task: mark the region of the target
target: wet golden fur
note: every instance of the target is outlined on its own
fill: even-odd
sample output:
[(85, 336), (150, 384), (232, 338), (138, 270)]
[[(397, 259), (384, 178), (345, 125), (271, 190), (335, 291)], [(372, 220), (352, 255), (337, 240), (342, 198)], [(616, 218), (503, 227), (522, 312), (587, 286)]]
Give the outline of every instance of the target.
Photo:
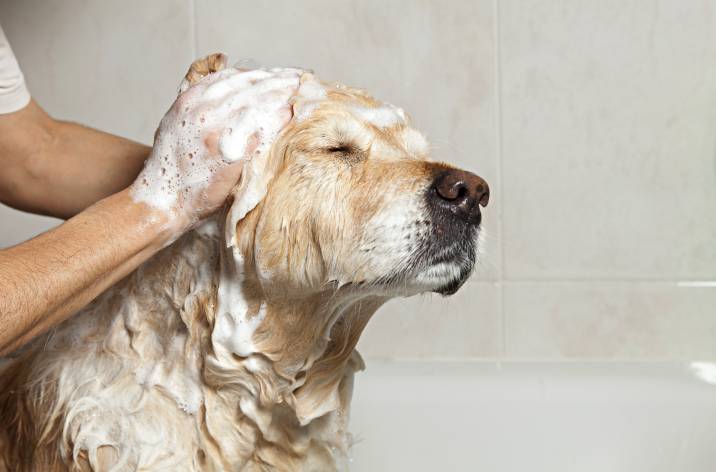
[(293, 120), (272, 148), (267, 166), (273, 178), (265, 198), (234, 227), (237, 247), (246, 268), (240, 289), (251, 317), (265, 316), (251, 338), (256, 353), (246, 357), (223, 352), (212, 339), (217, 321), (217, 296), (222, 264), (230, 264), (231, 253), (222, 236), (227, 209), (158, 254), (71, 319), (6, 362), (0, 372), (0, 453), (7, 471), (88, 470), (327, 470), (344, 468), (351, 441), (347, 426), (353, 372), (364, 367), (355, 347), (366, 322), (387, 298), (427, 290), (422, 286), (386, 287), (378, 283), (395, 263), (386, 259), (393, 249), (381, 241), (403, 236), (404, 229), (391, 229), (379, 215), (411, 209), (417, 216), (409, 222), (413, 237), (426, 237), (419, 223), (419, 199), (436, 170), (446, 166), (427, 162), (427, 146), (406, 121), (382, 128), (356, 118), (347, 107), (375, 108), (382, 105), (359, 90), (329, 85), (327, 100), (305, 120)]

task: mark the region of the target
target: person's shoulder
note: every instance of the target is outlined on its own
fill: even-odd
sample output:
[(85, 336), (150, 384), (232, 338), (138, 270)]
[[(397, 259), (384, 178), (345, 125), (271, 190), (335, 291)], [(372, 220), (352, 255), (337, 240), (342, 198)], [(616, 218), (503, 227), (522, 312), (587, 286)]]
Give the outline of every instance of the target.
[(25, 107), (30, 101), (30, 95), (25, 82), (24, 77), (16, 58), (5, 35), (1, 25), (0, 26), (0, 114), (5, 114), (15, 112)]

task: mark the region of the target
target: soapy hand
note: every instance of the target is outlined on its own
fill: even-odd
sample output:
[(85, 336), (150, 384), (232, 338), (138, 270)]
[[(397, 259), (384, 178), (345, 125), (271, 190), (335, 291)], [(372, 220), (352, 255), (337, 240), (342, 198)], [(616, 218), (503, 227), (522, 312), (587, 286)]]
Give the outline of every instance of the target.
[(297, 90), (302, 71), (297, 69), (259, 69), (247, 71), (234, 68), (227, 68), (204, 76), (192, 74), (197, 63), (206, 64), (207, 59), (219, 58), (219, 67), (223, 67), (225, 57), (216, 55), (195, 63), (180, 88), (179, 96), (162, 120), (155, 135), (154, 147), (142, 171), (132, 186), (131, 193), (133, 198), (168, 213), (178, 232), (186, 230), (221, 206), (240, 177), (244, 163), (251, 159), (263, 159), (280, 131), (293, 116), (288, 100)]

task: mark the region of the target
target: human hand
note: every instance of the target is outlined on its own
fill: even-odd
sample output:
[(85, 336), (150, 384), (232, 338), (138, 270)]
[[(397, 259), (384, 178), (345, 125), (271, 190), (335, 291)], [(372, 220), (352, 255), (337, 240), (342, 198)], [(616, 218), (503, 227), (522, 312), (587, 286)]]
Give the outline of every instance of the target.
[(181, 86), (179, 96), (162, 120), (155, 135), (154, 147), (141, 172), (131, 187), (132, 198), (168, 213), (177, 233), (183, 232), (220, 207), (238, 181), (246, 160), (264, 158), (281, 129), (291, 120), (292, 112), (288, 100), (297, 90), (302, 71), (297, 69), (259, 69), (247, 71), (231, 67), (213, 72), (225, 64), (224, 55), (211, 55), (193, 64)]

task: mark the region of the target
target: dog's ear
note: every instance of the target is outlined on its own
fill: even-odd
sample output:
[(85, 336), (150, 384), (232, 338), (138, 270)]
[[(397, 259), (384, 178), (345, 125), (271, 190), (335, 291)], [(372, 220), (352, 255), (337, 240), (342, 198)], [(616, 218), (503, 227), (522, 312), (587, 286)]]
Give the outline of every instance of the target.
[(226, 66), (228, 60), (226, 55), (222, 53), (214, 53), (196, 60), (192, 63), (180, 85), (179, 92), (181, 94), (205, 76), (218, 71), (223, 70)]
[[(266, 156), (257, 156), (246, 163), (239, 183), (232, 193), (233, 201), (227, 214), (225, 230), (225, 239), (228, 247), (238, 246), (236, 231), (237, 224), (252, 210), (257, 206), (267, 193), (269, 185), (282, 161), (282, 156), (275, 155), (276, 149), (283, 147), (277, 141)], [(291, 100), (293, 117), (283, 130), (302, 121), (326, 96), (325, 89), (311, 72), (305, 72), (301, 75), (299, 90)]]
[(232, 192), (232, 202), (227, 213), (225, 229), (225, 239), (227, 247), (238, 246), (236, 230), (237, 224), (252, 210), (258, 205), (268, 192), (269, 185), (275, 174), (275, 165), (272, 161), (274, 149), (264, 156), (258, 156), (246, 162), (239, 182)]

